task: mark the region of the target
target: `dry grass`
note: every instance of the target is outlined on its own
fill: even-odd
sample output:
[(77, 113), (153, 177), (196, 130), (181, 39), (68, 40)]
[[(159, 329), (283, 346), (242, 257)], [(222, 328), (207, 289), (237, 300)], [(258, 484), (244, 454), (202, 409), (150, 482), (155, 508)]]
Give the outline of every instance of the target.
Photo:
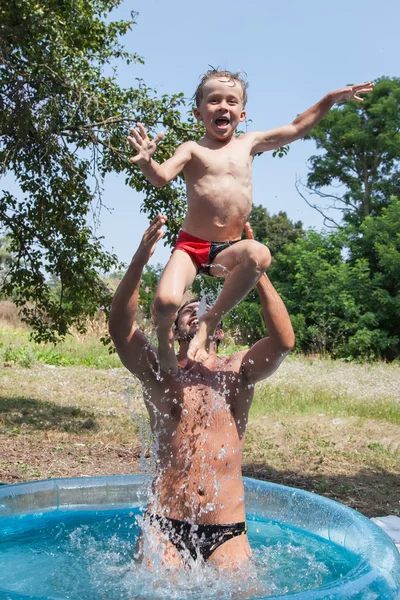
[(6, 300), (0, 302), (0, 329), (11, 330), (20, 329), (27, 330), (19, 315), (19, 310), (13, 302)]
[(381, 362), (359, 364), (325, 359), (294, 356), (289, 356), (275, 373), (268, 381), (268, 385), (277, 388), (288, 388), (289, 386), (293, 389), (322, 391), (338, 398), (347, 397), (370, 402), (382, 400), (391, 400), (400, 403), (400, 364), (395, 362), (390, 364)]

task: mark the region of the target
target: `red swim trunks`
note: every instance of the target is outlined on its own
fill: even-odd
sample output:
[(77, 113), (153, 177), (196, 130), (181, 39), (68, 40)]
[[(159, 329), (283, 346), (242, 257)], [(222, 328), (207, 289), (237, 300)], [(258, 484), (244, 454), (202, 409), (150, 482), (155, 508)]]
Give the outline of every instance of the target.
[(213, 262), (218, 254), (224, 249), (233, 245), (239, 240), (224, 242), (212, 242), (203, 240), (181, 230), (178, 235), (175, 247), (173, 248), (172, 252), (178, 249), (183, 251), (188, 254), (197, 267), (199, 273), (207, 274), (210, 275), (209, 267)]

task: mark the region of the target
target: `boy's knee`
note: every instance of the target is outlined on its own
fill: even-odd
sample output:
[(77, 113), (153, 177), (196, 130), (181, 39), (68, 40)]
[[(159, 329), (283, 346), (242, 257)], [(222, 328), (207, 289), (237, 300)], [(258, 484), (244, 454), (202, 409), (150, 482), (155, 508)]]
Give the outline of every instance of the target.
[(269, 267), (271, 263), (271, 255), (269, 249), (264, 245), (256, 241), (252, 241), (247, 248), (247, 259), (250, 264), (257, 270), (261, 272), (266, 271)]
[(172, 315), (176, 313), (180, 306), (180, 299), (174, 296), (173, 294), (169, 295), (161, 295), (157, 294), (152, 304), (152, 313), (155, 318), (162, 316)]

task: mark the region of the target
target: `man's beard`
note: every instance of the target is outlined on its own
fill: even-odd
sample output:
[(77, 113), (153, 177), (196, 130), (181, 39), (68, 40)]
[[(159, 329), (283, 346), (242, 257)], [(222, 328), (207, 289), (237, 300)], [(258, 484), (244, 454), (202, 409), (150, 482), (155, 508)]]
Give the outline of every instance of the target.
[(197, 328), (195, 331), (190, 331), (192, 330), (187, 331), (183, 331), (183, 332), (178, 330), (178, 342), (181, 341), (188, 341), (190, 342), (195, 336), (197, 332)]

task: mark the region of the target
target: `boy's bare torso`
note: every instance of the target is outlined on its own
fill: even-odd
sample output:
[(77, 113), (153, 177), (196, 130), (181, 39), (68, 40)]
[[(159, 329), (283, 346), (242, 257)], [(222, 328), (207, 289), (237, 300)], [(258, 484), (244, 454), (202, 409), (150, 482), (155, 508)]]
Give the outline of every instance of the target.
[(215, 356), (205, 364), (184, 361), (180, 365), (181, 377), (165, 377), (161, 382), (155, 378), (144, 386), (145, 401), (150, 414), (151, 425), (156, 438), (157, 458), (157, 472), (153, 483), (154, 497), (150, 509), (154, 512), (174, 519), (187, 520), (196, 523), (229, 523), (245, 521), (244, 492), (241, 472), (242, 454), (249, 409), (253, 394), (253, 389), (240, 373), (241, 358), (237, 355), (228, 359)]
[(251, 150), (252, 137), (245, 134), (237, 138), (232, 138), (224, 143), (214, 140), (209, 141), (205, 138), (199, 142), (190, 142), (191, 160), (185, 165), (184, 174), (186, 183), (188, 211), (183, 224), (183, 230), (192, 235), (210, 241), (230, 241), (240, 239), (246, 221), (251, 211), (252, 199), (252, 185), (251, 170), (253, 158)]

